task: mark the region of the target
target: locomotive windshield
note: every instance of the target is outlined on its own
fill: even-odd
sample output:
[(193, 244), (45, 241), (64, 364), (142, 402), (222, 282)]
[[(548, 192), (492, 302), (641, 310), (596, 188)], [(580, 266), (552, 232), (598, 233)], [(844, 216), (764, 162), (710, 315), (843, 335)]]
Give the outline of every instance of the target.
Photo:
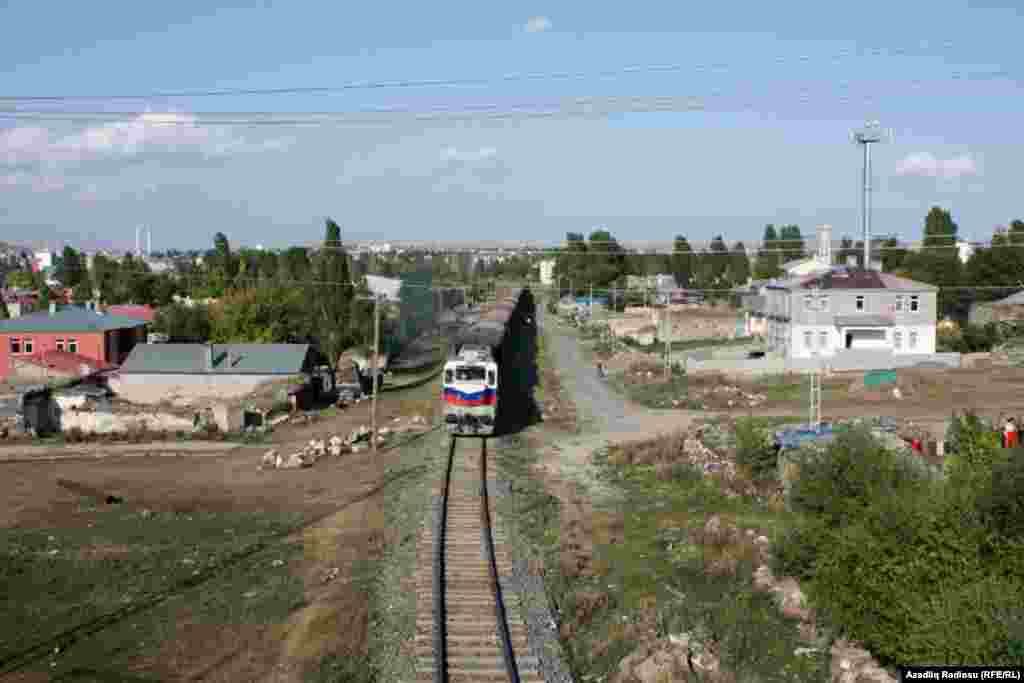
[(485, 368), (481, 366), (458, 366), (456, 369), (456, 381), (463, 382), (484, 381), (485, 377)]

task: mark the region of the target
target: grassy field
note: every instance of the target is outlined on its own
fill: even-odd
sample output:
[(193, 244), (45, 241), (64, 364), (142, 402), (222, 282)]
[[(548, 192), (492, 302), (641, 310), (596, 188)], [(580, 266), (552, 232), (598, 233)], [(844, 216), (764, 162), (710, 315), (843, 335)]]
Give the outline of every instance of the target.
[[(560, 500), (535, 483), (516, 488), (521, 500), (517, 525), (542, 551), (547, 569), (545, 580), (550, 598), (561, 614), (561, 638), (575, 676), (582, 681), (607, 680), (623, 658), (644, 641), (685, 633), (704, 643), (715, 642), (723, 670), (747, 676), (743, 680), (816, 683), (827, 678), (828, 654), (824, 651), (796, 654), (808, 645), (800, 640), (797, 622), (782, 616), (770, 596), (752, 590), (752, 573), (757, 563), (756, 548), (746, 530), (770, 536), (789, 524), (789, 515), (743, 497), (728, 497), (718, 483), (688, 465), (672, 462), (670, 453), (656, 464), (630, 463), (635, 446), (628, 451), (615, 449), (595, 454), (594, 461), (605, 484), (619, 494), (602, 503), (584, 491)], [(712, 516), (737, 532), (724, 538), (704, 531)], [(526, 457), (508, 459), (504, 467), (526, 472)], [(646, 452), (658, 452), (657, 443)]]
[[(55, 676), (124, 675), (145, 660), (158, 661), (175, 640), (182, 622), (181, 607), (188, 604), (188, 622), (200, 628), (231, 632), (231, 628), (278, 621), (302, 601), (302, 582), (289, 574), (288, 563), (302, 549), (284, 538), (300, 521), (296, 515), (266, 514), (149, 512), (82, 497), (78, 512), (82, 523), (59, 528), (9, 529), (0, 530), (0, 583), (5, 587), (0, 607), (0, 623), (19, 625), (17, 629), (5, 629), (0, 641), (0, 671), (17, 668), (46, 670)], [(75, 647), (76, 641), (96, 631), (85, 646)], [(149, 669), (150, 675), (160, 670), (158, 665)]]

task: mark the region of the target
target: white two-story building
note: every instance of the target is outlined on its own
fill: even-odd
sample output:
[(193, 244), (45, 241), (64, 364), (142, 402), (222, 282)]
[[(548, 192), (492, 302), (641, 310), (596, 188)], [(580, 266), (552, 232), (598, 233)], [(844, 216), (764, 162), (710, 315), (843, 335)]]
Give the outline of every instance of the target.
[(792, 359), (830, 358), (848, 352), (877, 352), (883, 354), (916, 356), (934, 354), (936, 350), (937, 287), (873, 270), (833, 267), (827, 271), (767, 284), (762, 289), (761, 294), (750, 299), (755, 309), (748, 312), (748, 319), (764, 321), (760, 326), (770, 349)]

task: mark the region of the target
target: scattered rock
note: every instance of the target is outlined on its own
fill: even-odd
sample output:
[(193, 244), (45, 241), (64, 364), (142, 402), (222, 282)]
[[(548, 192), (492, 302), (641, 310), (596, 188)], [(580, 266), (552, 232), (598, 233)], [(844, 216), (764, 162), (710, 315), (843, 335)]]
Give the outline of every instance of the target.
[(261, 460), (261, 468), (266, 469), (277, 468), (278, 453), (274, 448), (265, 453)]

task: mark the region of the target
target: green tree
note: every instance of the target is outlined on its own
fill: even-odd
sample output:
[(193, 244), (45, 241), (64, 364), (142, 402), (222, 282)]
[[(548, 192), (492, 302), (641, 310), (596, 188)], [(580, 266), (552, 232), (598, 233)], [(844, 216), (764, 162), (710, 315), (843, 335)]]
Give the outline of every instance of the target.
[(74, 303), (79, 304), (84, 304), (93, 300), (94, 296), (92, 278), (87, 270), (83, 272), (77, 284), (73, 287), (72, 298)]
[(746, 252), (746, 248), (741, 240), (734, 244), (729, 258), (728, 279), (734, 286), (744, 286), (750, 278), (751, 270), (750, 262)]
[(566, 238), (566, 248), (561, 251), (556, 259), (555, 275), (558, 279), (558, 285), (560, 289), (564, 283), (572, 288), (571, 294), (575, 295), (575, 293), (582, 290), (587, 276), (586, 269), (588, 248), (582, 233), (568, 232)]
[(158, 308), (153, 325), (153, 330), (167, 335), (172, 342), (183, 343), (204, 343), (210, 340), (212, 331), (212, 321), (210, 308), (202, 305), (187, 306), (175, 303)]
[(899, 243), (896, 237), (889, 237), (881, 242), (881, 259), (884, 272), (894, 272), (900, 269), (908, 252), (907, 250), (899, 248)]
[(677, 235), (674, 241), (672, 254), (670, 258), (671, 272), (678, 287), (683, 288), (689, 288), (695, 277), (696, 256), (686, 238), (681, 235)]
[(44, 284), (38, 291), (38, 299), (39, 305), (42, 310), (47, 310), (49, 307), (52, 300), (52, 291), (48, 285)]
[(779, 237), (773, 224), (768, 224), (765, 229), (761, 247), (758, 252), (755, 264), (754, 273), (755, 279), (764, 280), (774, 278), (781, 274), (780, 263), (780, 255), (777, 251)]
[(725, 284), (730, 263), (730, 254), (727, 246), (722, 236), (718, 235), (711, 242), (706, 259), (706, 284), (712, 287), (720, 287)]
[(55, 279), (61, 282), (64, 287), (71, 288), (75, 287), (82, 278), (85, 269), (80, 254), (73, 248), (69, 246), (64, 246), (61, 256), (54, 271), (54, 275)]
[(343, 247), (340, 227), (329, 217), (326, 221), (325, 241), (317, 262), (315, 277), (318, 282), (312, 289), (311, 297), (316, 313), (315, 329), (321, 352), (325, 353), (332, 368), (351, 339), (350, 320), (353, 293), (347, 255)]
[(117, 281), (118, 271), (118, 262), (101, 253), (97, 253), (93, 259), (91, 279), (92, 279), (94, 287), (98, 289), (100, 293), (100, 300), (104, 303), (118, 303), (113, 300), (115, 296), (115, 285)]
[(783, 250), (780, 255), (780, 264), (786, 262), (802, 259), (806, 256), (804, 240), (800, 231), (799, 226), (790, 224), (782, 227), (779, 233), (779, 248)]
[(18, 289), (37, 289), (40, 287), (42, 278), (30, 271), (24, 270), (16, 270), (8, 273), (5, 279), (7, 287)]
[(239, 290), (226, 294), (216, 308), (217, 312), (213, 317), (212, 334), (213, 341), (219, 343), (307, 343), (311, 340), (310, 317), (308, 313), (309, 303), (304, 289), (294, 287), (265, 286), (244, 290)]
[(957, 317), (964, 317), (963, 307), (965, 302), (960, 296), (965, 292), (954, 289), (961, 281), (962, 272), (958, 249), (956, 245), (958, 228), (949, 211), (936, 206), (931, 209), (925, 219), (923, 248), (920, 252), (908, 255), (904, 261), (904, 268), (912, 279), (943, 287), (939, 294), (939, 311), (942, 316), (953, 315)]

